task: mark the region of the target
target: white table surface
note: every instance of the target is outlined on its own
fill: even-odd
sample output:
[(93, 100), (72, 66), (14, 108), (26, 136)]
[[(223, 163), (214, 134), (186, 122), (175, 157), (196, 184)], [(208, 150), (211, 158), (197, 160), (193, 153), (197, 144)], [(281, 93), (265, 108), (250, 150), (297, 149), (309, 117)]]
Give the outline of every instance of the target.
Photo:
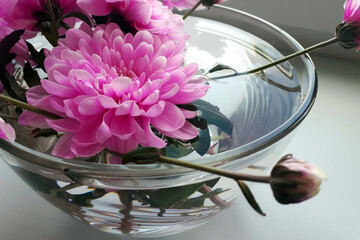
[[(199, 239), (216, 240), (220, 239), (233, 240), (301, 240), (305, 239), (330, 240), (338, 240), (359, 239), (360, 231), (360, 163), (359, 155), (360, 143), (360, 62), (357, 63), (316, 57), (314, 61), (318, 71), (319, 83), (318, 97), (314, 107), (300, 127), (284, 153), (293, 153), (296, 157), (301, 158), (321, 166), (327, 174), (328, 181), (324, 183), (318, 196), (306, 202), (296, 205), (280, 205), (273, 198), (269, 186), (260, 184), (254, 186), (252, 190), (263, 210), (267, 213), (266, 217), (260, 216), (251, 209), (241, 196), (233, 206), (217, 216), (207, 223), (193, 230), (172, 236), (156, 239), (163, 240), (195, 240)], [(0, 163), (0, 240), (105, 240), (126, 239), (115, 235), (107, 234), (91, 228), (66, 215), (45, 201), (22, 182), (2, 160)]]

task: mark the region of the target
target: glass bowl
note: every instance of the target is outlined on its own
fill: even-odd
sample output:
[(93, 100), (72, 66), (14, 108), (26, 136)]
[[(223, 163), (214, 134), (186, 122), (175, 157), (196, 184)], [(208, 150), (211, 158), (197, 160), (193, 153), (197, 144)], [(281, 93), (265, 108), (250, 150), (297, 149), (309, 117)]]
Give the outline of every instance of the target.
[[(34, 139), (25, 130), (17, 136), (17, 142), (0, 141), (0, 155), (11, 168), (32, 188), (45, 199), (68, 214), (100, 230), (133, 237), (153, 237), (174, 234), (197, 226), (231, 205), (240, 193), (236, 183), (231, 180), (219, 177), (208, 173), (166, 164), (142, 164), (112, 165), (62, 159), (46, 154), (52, 139), (42, 137)], [(217, 106), (223, 114), (233, 122), (233, 134), (225, 134), (215, 126), (210, 126), (212, 152), (204, 155), (191, 154), (183, 158), (185, 161), (254, 174), (265, 174), (279, 158), (295, 129), (306, 116), (314, 102), (317, 89), (316, 74), (311, 59), (306, 55), (256, 74), (231, 76), (232, 70), (219, 71), (212, 74), (208, 82), (211, 87), (203, 100)], [(277, 27), (255, 16), (223, 6), (214, 6), (208, 10), (198, 11), (186, 20), (185, 30), (191, 34), (186, 51), (186, 62), (197, 62), (202, 73), (206, 73), (217, 64), (223, 64), (241, 72), (279, 58), (303, 48), (292, 37)]]

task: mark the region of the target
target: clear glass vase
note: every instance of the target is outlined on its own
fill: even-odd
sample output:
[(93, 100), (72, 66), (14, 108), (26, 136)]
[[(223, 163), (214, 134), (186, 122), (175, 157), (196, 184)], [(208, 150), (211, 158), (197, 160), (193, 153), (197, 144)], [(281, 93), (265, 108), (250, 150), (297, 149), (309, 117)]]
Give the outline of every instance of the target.
[[(103, 231), (137, 237), (153, 237), (174, 234), (197, 226), (231, 205), (240, 193), (237, 185), (234, 181), (203, 172), (165, 164), (140, 164), (112, 165), (57, 158), (45, 153), (52, 143), (52, 138), (34, 138), (24, 130), (17, 135), (17, 143), (0, 140), (0, 153), (5, 162), (31, 187), (41, 196), (66, 213)], [(191, 154), (183, 158), (184, 160), (216, 167), (254, 174), (265, 174), (279, 158), (295, 129), (307, 115), (315, 99), (317, 84), (316, 74), (309, 56), (303, 56), (289, 62), (268, 69), (261, 73), (219, 78), (215, 80), (209, 79), (210, 90), (203, 100), (219, 108), (221, 112), (233, 122), (232, 134), (225, 134), (215, 124), (210, 125), (211, 151), (204, 155)], [(185, 30), (191, 34), (186, 51), (186, 62), (197, 62), (202, 72), (206, 73), (217, 64), (227, 65), (239, 72), (261, 65), (303, 48), (294, 39), (277, 27), (252, 15), (226, 7), (216, 6), (208, 10), (198, 11), (186, 20)], [(229, 69), (213, 73), (213, 77), (232, 75), (233, 71)], [(15, 129), (20, 127), (14, 122)]]

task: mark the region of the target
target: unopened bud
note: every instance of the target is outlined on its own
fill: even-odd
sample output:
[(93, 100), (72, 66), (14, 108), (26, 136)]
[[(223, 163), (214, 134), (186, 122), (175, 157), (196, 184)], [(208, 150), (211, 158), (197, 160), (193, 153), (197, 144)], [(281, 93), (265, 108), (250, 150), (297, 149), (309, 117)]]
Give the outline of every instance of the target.
[(349, 49), (359, 47), (360, 43), (360, 25), (357, 23), (342, 23), (337, 26), (336, 31), (336, 35), (338, 39), (340, 46), (346, 49)]
[(341, 47), (348, 49), (353, 48), (359, 48), (360, 44), (360, 2), (359, 0), (346, 0), (344, 4), (344, 13), (343, 22), (337, 26), (336, 31), (336, 36)]
[(282, 204), (297, 203), (304, 201), (313, 197), (319, 192), (321, 183), (326, 177), (323, 171), (318, 167), (302, 160), (296, 159), (291, 156), (293, 155), (286, 155), (276, 164), (271, 173), (271, 177), (270, 184), (274, 195), (277, 201)]

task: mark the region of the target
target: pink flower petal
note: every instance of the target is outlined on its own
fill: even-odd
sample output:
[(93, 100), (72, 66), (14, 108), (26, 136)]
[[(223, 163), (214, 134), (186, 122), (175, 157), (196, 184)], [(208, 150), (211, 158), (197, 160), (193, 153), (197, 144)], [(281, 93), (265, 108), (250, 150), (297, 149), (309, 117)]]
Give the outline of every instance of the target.
[(76, 144), (76, 142), (72, 144), (71, 145), (71, 151), (77, 156), (86, 157), (90, 157), (95, 155), (100, 152), (104, 149), (104, 147), (103, 145), (98, 143), (85, 146), (80, 146)]
[(110, 124), (110, 127), (113, 134), (123, 140), (125, 140), (129, 139), (129, 137), (133, 135), (135, 131), (133, 127), (133, 121), (134, 121), (132, 117), (121, 115), (123, 116), (114, 116)]
[(197, 128), (193, 126), (190, 122), (186, 121), (184, 125), (179, 129), (172, 131), (165, 131), (161, 130), (161, 134), (162, 133), (167, 136), (170, 137), (177, 139), (183, 140), (187, 140), (195, 138), (198, 134), (198, 132)]
[(0, 138), (11, 141), (14, 141), (16, 136), (15, 131), (11, 125), (7, 123), (0, 117)]
[(124, 103), (119, 104), (119, 106), (116, 110), (115, 115), (125, 115), (130, 113), (133, 107), (134, 102), (133, 100), (130, 100), (126, 101), (122, 102)]
[(101, 125), (102, 121), (102, 119), (98, 119), (96, 121), (88, 122), (86, 125), (82, 125), (82, 128), (75, 133), (73, 137), (73, 142), (77, 144), (79, 146), (89, 146), (98, 143), (97, 136), (97, 131)]
[(172, 102), (175, 104), (184, 104), (192, 102), (202, 97), (206, 94), (206, 91), (203, 90), (196, 85), (188, 84), (185, 86), (181, 87), (175, 96), (167, 99), (167, 100)]
[(160, 148), (162, 148), (166, 146), (166, 142), (157, 136), (155, 135), (150, 126), (150, 120), (148, 119), (144, 119), (143, 128), (145, 130), (146, 136), (146, 141), (141, 141), (141, 145), (144, 146), (150, 146)]
[(104, 112), (104, 109), (100, 103), (99, 99), (96, 97), (89, 97), (80, 102), (78, 109), (79, 113), (85, 116), (98, 115)]
[(163, 112), (159, 116), (151, 118), (151, 123), (154, 127), (160, 131), (172, 131), (176, 130), (180, 128), (184, 125), (185, 121), (185, 118), (180, 109), (173, 104), (167, 102), (164, 107), (164, 108)]
[(105, 1), (93, 0), (77, 0), (77, 4), (83, 9), (90, 13), (91, 14), (95, 15), (100, 16), (108, 15), (110, 13), (111, 9), (109, 4), (105, 3)]
[(160, 94), (159, 99), (164, 100), (172, 97), (176, 95), (180, 88), (178, 84), (176, 83), (172, 83), (174, 84), (170, 84), (166, 85), (160, 89)]
[(74, 97), (78, 94), (76, 90), (72, 88), (47, 80), (41, 80), (41, 83), (44, 89), (49, 93), (56, 96), (61, 97)]
[(192, 111), (181, 109), (179, 110), (181, 110), (183, 114), (186, 119), (190, 119), (195, 118), (198, 114), (198, 112), (196, 111)]
[(44, 117), (44, 116), (38, 114), (34, 114), (34, 113), (29, 111), (25, 111), (19, 116), (18, 123), (21, 125), (27, 126), (31, 126), (37, 128), (48, 128), (48, 126), (45, 118)]
[(157, 90), (151, 94), (144, 99), (141, 103), (143, 105), (152, 105), (158, 102), (159, 98), (159, 91)]
[(96, 134), (96, 138), (99, 143), (103, 143), (107, 140), (112, 136), (112, 133), (110, 128), (108, 124), (111, 120), (109, 120), (113, 117), (109, 114), (111, 114), (111, 112), (108, 112), (108, 113), (104, 115), (104, 118), (97, 130)]
[(71, 146), (73, 145), (72, 138), (72, 134), (63, 134), (65, 135), (61, 136), (55, 145), (53, 151), (52, 149), (52, 154), (59, 157), (70, 159), (76, 157), (76, 153), (75, 155), (71, 150)]
[(112, 151), (114, 151), (120, 153), (126, 153), (137, 148), (139, 143), (136, 139), (132, 138), (131, 138), (128, 140), (122, 140), (115, 137), (113, 137), (108, 141), (107, 142), (107, 148)]
[(54, 129), (59, 132), (74, 132), (78, 131), (81, 127), (81, 124), (77, 121), (73, 119), (59, 119), (55, 120), (47, 119), (46, 121), (49, 127), (53, 128)]
[(152, 118), (157, 117), (163, 113), (166, 103), (167, 102), (162, 101), (159, 101), (158, 103), (151, 106), (146, 112), (145, 116), (150, 117)]

